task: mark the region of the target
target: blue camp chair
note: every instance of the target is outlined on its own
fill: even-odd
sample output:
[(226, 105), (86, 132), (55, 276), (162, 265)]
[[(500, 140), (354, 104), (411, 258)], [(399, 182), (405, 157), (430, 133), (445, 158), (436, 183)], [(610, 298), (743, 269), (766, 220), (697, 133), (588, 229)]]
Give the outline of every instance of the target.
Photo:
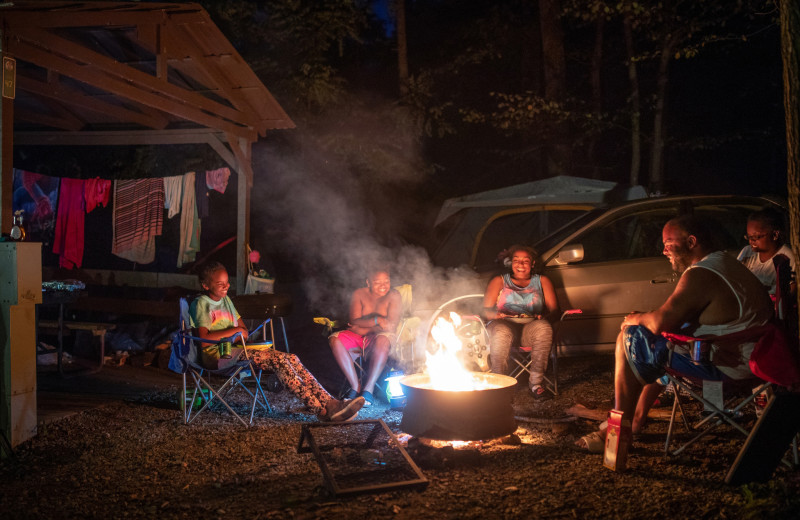
[[(247, 348), (243, 340), (242, 344), (245, 358), (231, 363), (228, 367), (215, 370), (207, 369), (201, 365), (197, 345), (201, 343), (219, 343), (190, 335), (189, 305), (187, 299), (180, 298), (180, 329), (173, 341), (169, 368), (183, 376), (183, 386), (181, 395), (184, 424), (192, 422), (196, 417), (213, 406), (222, 405), (246, 427), (252, 424), (255, 411), (257, 405), (267, 412), (271, 413), (271, 408), (261, 384), (262, 371), (254, 367), (247, 354)], [(226, 399), (236, 388), (244, 391), (252, 400), (249, 422), (236, 412)], [(250, 334), (255, 335), (267, 322), (264, 322)], [(187, 376), (191, 377), (192, 385), (187, 384)], [(252, 391), (245, 383), (252, 383)], [(214, 377), (222, 383), (215, 384)], [(195, 402), (200, 405), (196, 410)]]

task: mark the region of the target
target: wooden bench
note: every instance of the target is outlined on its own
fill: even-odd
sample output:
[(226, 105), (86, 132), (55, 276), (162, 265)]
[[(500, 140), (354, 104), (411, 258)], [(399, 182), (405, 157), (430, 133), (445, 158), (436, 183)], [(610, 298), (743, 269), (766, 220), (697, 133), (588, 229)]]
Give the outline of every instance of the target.
[(58, 360), (58, 367), (62, 366), (61, 361), (63, 353), (63, 344), (62, 337), (72, 332), (81, 330), (91, 332), (93, 336), (99, 338), (100, 348), (100, 361), (98, 367), (94, 370), (98, 371), (103, 367), (105, 352), (105, 336), (108, 331), (115, 329), (116, 324), (97, 322), (81, 322), (64, 320), (60, 328), (58, 320), (39, 320), (37, 326), (39, 329), (55, 331), (59, 337), (57, 352)]

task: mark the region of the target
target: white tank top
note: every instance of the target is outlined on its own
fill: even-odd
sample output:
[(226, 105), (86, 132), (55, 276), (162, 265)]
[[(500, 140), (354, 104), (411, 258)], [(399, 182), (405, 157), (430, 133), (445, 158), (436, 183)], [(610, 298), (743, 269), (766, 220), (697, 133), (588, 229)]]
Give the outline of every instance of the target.
[[(765, 287), (761, 283), (749, 270), (734, 258), (723, 252), (717, 251), (708, 255), (687, 269), (700, 268), (708, 269), (722, 278), (730, 288), (737, 300), (739, 307), (738, 318), (728, 323), (711, 325), (701, 324), (691, 333), (696, 337), (719, 336), (766, 324), (771, 319), (773, 312), (772, 305)], [(756, 342), (748, 342), (733, 348), (729, 347), (722, 351), (712, 343), (711, 360), (723, 373), (734, 379), (740, 379), (751, 377), (748, 360)]]

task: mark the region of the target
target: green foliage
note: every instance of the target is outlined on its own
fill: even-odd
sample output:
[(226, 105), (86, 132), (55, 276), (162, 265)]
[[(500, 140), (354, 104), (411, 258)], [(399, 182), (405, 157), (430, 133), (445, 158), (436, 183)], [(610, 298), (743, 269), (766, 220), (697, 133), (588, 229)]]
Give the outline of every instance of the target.
[(777, 15), (773, 0), (685, 0), (647, 3), (631, 1), (599, 0), (565, 0), (563, 4), (564, 17), (576, 20), (582, 24), (592, 24), (599, 18), (618, 22), (627, 17), (630, 21), (635, 35), (638, 55), (634, 57), (635, 62), (657, 59), (669, 43), (675, 46), (673, 59), (687, 59), (697, 57), (708, 44), (746, 41), (750, 34), (763, 30), (764, 26), (774, 23)]
[(334, 63), (334, 59), (343, 57), (347, 44), (358, 44), (367, 19), (367, 4), (361, 0), (267, 0), (260, 4), (245, 0), (231, 0), (224, 2), (202, 0), (203, 4), (217, 24), (271, 91), (294, 117), (301, 117), (308, 113), (318, 113), (344, 100), (343, 94), (346, 83)]

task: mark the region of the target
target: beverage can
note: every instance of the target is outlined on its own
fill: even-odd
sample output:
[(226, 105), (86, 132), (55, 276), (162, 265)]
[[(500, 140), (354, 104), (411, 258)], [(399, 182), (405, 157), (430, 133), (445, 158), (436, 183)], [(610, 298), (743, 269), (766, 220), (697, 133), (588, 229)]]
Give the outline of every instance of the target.
[(705, 363), (706, 359), (707, 345), (706, 341), (700, 340), (693, 340), (691, 343), (691, 350), (690, 348), (691, 359), (694, 364), (701, 364)]

